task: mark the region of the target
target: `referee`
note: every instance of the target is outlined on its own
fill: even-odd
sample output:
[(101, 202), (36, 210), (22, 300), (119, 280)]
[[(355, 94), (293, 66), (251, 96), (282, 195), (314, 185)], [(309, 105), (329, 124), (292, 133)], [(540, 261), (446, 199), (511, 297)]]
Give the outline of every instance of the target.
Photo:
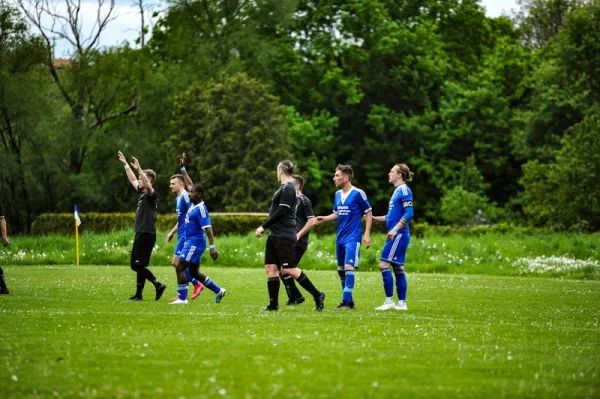
[[(301, 192), (305, 184), (305, 179), (299, 175), (293, 175), (296, 189), (297, 200), (296, 211), (296, 237), (297, 241), (295, 247), (295, 263), (298, 267), (302, 258), (308, 247), (308, 242), (309, 232), (314, 228), (316, 220), (310, 199)], [(293, 278), (289, 275), (280, 275), (288, 296), (288, 305), (294, 306), (303, 303), (305, 299), (297, 288)]]
[(128, 179), (134, 188), (140, 193), (137, 204), (137, 208), (134, 227), (135, 233), (135, 237), (132, 249), (130, 263), (131, 269), (136, 272), (137, 278), (136, 294), (129, 298), (130, 301), (139, 301), (143, 300), (143, 291), (146, 279), (154, 285), (156, 291), (155, 301), (161, 298), (167, 286), (158, 281), (151, 271), (147, 268), (149, 264), (151, 255), (156, 239), (156, 215), (158, 196), (152, 185), (156, 178), (155, 172), (150, 169), (143, 170), (140, 165), (137, 159), (133, 158), (132, 166), (137, 170), (140, 179), (136, 178), (134, 173), (129, 166), (125, 157), (120, 150), (118, 156), (120, 162), (123, 163)]
[(313, 296), (316, 306), (315, 311), (321, 311), (324, 307), (325, 293), (317, 290), (306, 274), (297, 267), (296, 258), (296, 208), (297, 200), (295, 183), (292, 176), (294, 166), (290, 160), (284, 160), (277, 165), (277, 178), (281, 185), (273, 197), (269, 213), (269, 218), (263, 225), (256, 229), (256, 236), (260, 238), (266, 228), (270, 229), (270, 233), (267, 239), (265, 254), (265, 270), (267, 274), (267, 283), (269, 298), (269, 304), (264, 310), (269, 311), (276, 311), (280, 308), (278, 300), (280, 285), (279, 270), (284, 275), (292, 276), (297, 282)]

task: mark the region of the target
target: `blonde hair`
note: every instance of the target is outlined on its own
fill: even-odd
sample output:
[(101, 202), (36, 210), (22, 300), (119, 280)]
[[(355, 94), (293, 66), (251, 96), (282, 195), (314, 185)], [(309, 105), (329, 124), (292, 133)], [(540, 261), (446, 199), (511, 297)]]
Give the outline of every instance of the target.
[(395, 164), (397, 165), (393, 166), (397, 168), (399, 173), (401, 174), (404, 181), (408, 182), (412, 181), (414, 174), (406, 164)]

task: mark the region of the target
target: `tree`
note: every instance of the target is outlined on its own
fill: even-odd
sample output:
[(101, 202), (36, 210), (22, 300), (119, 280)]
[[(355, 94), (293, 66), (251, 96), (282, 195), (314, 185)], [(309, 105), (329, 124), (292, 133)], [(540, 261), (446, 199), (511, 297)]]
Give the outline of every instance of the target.
[(571, 11), (588, 2), (585, 0), (517, 0), (517, 3), (520, 8), (513, 16), (515, 23), (519, 27), (525, 44), (534, 49), (538, 49), (543, 48), (552, 39), (557, 36), (564, 24), (567, 16)]
[[(100, 50), (99, 39), (109, 23), (114, 19), (115, 0), (97, 0), (97, 20), (89, 35), (84, 35), (82, 24), (81, 0), (66, 0), (62, 3), (66, 9), (66, 13), (59, 13), (57, 5), (62, 1), (52, 0), (18, 0), (19, 5), (30, 22), (37, 30), (46, 43), (45, 63), (55, 83), (72, 114), (73, 123), (69, 138), (70, 148), (68, 156), (68, 167), (71, 173), (77, 174), (82, 171), (90, 140), (107, 122), (135, 112), (138, 106), (138, 92), (135, 84), (131, 84), (131, 73), (135, 73), (135, 69), (127, 68), (121, 63), (123, 58), (111, 56), (128, 48), (105, 52)], [(59, 70), (54, 62), (53, 49), (54, 39), (65, 40), (72, 46), (71, 61), (67, 68)], [(110, 78), (109, 88), (105, 78)], [(105, 73), (113, 70), (113, 75)]]
[(556, 162), (542, 163), (536, 160), (527, 163), (524, 167), (524, 175), (520, 182), (525, 188), (523, 200), (525, 212), (535, 224), (545, 225), (559, 229), (571, 228), (577, 230), (588, 230), (597, 231), (600, 227), (600, 187), (598, 183), (600, 179), (600, 108), (596, 108), (595, 112), (591, 113), (581, 122), (570, 129), (561, 141), (562, 146), (556, 153)]
[(223, 76), (217, 81), (212, 81), (204, 88), (195, 85), (176, 99), (173, 121), (174, 133), (166, 143), (173, 157), (185, 151), (191, 156), (190, 168), (192, 176), (200, 176), (196, 180), (206, 185), (208, 207), (218, 211), (267, 211), (272, 192), (276, 187), (275, 170), (279, 161), (289, 157), (289, 134), (286, 108), (280, 105), (277, 98), (270, 94), (264, 84), (243, 74), (237, 74), (232, 77)]
[(25, 178), (26, 171), (27, 145), (33, 136), (39, 119), (43, 119), (43, 111), (46, 105), (42, 94), (38, 91), (43, 85), (40, 75), (40, 69), (45, 49), (43, 43), (36, 37), (28, 34), (27, 25), (19, 11), (6, 2), (0, 1), (0, 140), (3, 172), (0, 182), (1, 201), (12, 205), (6, 209), (15, 231), (26, 231), (31, 222), (31, 210), (29, 185)]

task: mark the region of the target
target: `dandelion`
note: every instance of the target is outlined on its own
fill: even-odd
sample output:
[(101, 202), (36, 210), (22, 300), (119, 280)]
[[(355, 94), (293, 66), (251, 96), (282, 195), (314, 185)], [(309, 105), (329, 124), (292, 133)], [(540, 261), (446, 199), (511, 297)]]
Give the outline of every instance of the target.
[(541, 256), (533, 258), (520, 258), (515, 261), (515, 266), (519, 267), (522, 272), (534, 273), (557, 272), (567, 272), (579, 270), (590, 267), (595, 268), (600, 268), (600, 264), (598, 261), (590, 259), (585, 260), (577, 259), (573, 257), (563, 256)]

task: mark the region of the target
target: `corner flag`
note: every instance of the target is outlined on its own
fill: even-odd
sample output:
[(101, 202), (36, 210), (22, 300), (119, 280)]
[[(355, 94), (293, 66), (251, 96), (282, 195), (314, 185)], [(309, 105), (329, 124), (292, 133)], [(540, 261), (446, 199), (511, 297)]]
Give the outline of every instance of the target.
[(79, 226), (81, 225), (81, 221), (79, 215), (79, 213), (77, 205), (74, 205), (74, 216), (76, 223), (77, 226)]
[(75, 228), (76, 248), (76, 265), (79, 266), (79, 245), (78, 232), (78, 228), (81, 224), (81, 220), (79, 216), (79, 213), (77, 205), (74, 205), (74, 210)]

